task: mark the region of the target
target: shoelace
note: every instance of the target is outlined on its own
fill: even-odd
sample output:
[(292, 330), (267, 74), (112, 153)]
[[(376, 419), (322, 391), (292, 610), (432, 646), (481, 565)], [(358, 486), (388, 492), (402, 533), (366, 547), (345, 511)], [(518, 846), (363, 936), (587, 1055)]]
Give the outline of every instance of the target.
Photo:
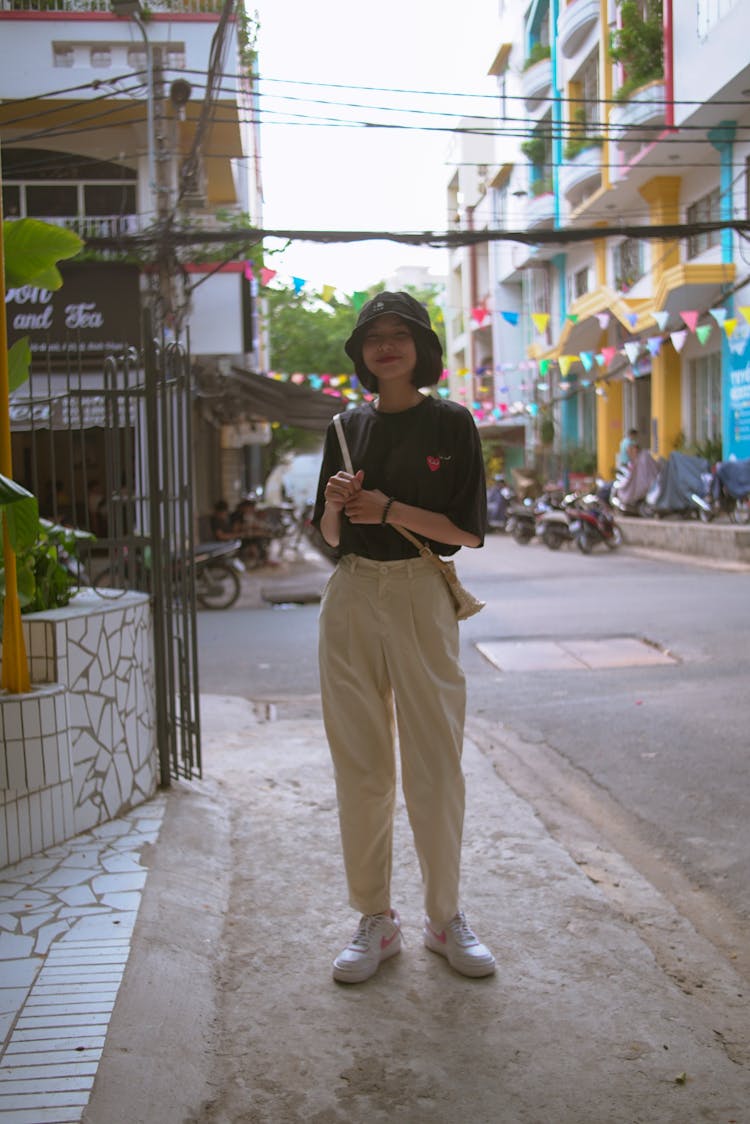
[(357, 929), (353, 935), (350, 943), (350, 947), (368, 949), (374, 929), (382, 922), (384, 915), (363, 915)]
[(453, 919), (448, 923), (447, 928), (450, 929), (458, 944), (465, 946), (479, 943), (475, 934), (471, 929), (467, 921), (463, 911), (459, 911)]

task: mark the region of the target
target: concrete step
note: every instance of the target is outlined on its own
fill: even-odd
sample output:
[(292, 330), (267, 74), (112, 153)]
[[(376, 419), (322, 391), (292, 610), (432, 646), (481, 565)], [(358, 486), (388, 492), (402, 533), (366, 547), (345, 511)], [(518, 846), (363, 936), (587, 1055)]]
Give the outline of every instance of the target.
[(671, 518), (651, 519), (617, 516), (617, 521), (622, 530), (625, 544), (629, 545), (750, 564), (750, 526), (738, 526), (728, 523), (703, 523), (698, 520), (688, 520)]

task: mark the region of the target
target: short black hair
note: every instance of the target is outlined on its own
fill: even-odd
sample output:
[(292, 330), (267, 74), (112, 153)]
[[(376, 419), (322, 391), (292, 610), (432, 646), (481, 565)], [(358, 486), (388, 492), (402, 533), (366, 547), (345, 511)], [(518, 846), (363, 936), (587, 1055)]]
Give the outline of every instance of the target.
[[(412, 378), (413, 385), (418, 388), (437, 385), (443, 373), (443, 359), (442, 348), (433, 333), (421, 329), (418, 325), (402, 320), (414, 339), (417, 359)], [(362, 354), (362, 335), (358, 334), (351, 342), (351, 351), (357, 377), (366, 390), (372, 393), (377, 393), (378, 386), (376, 376), (365, 366)]]

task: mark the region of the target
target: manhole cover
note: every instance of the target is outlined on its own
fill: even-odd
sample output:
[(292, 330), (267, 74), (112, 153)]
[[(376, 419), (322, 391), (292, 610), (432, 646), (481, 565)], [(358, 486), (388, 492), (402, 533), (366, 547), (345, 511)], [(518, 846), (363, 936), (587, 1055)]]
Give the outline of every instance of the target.
[(544, 639), (522, 639), (480, 642), (477, 649), (495, 666), (502, 671), (564, 670), (616, 668), (643, 666), (672, 665), (678, 662), (673, 656), (644, 640), (636, 637), (622, 636), (591, 639), (554, 640)]

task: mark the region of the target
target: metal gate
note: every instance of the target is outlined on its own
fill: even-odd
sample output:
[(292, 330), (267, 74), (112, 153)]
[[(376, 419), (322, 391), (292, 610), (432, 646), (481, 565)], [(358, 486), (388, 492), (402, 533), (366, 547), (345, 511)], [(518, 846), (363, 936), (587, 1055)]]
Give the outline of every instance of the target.
[(78, 550), (87, 578), (97, 585), (146, 591), (151, 597), (154, 651), (156, 727), (161, 783), (167, 786), (172, 778), (201, 776), (201, 750), (194, 559), (192, 403), (189, 353), (181, 344), (153, 340), (146, 334), (146, 346), (112, 355), (92, 366), (80, 353), (68, 356), (66, 369), (35, 370), (11, 400), (14, 476), (40, 498), (40, 515), (93, 534), (96, 539), (83, 541)]

